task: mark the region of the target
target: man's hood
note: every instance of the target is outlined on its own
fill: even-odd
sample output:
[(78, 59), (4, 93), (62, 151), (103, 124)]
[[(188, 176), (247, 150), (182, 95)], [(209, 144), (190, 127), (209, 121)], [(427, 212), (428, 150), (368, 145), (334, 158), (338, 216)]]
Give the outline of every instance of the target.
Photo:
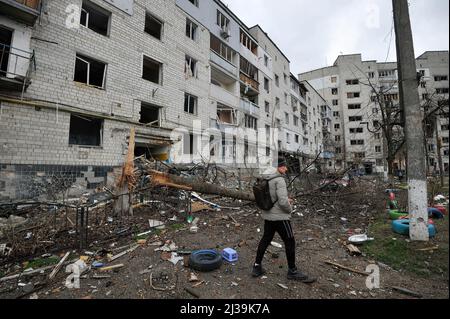
[(278, 177), (282, 177), (282, 175), (278, 172), (277, 168), (271, 167), (269, 167), (263, 172), (262, 177), (267, 180), (273, 178)]

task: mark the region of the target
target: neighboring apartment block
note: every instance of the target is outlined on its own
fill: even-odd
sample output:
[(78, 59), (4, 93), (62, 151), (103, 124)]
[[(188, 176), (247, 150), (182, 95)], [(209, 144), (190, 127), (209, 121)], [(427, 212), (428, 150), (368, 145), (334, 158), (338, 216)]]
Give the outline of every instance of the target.
[[(363, 61), (360, 54), (338, 56), (333, 66), (299, 74), (300, 80), (308, 80), (328, 102), (332, 107), (333, 114), (332, 133), (335, 144), (336, 168), (357, 168), (364, 169), (367, 173), (382, 172), (387, 169), (386, 156), (386, 147), (382, 131), (378, 128), (382, 122), (382, 116), (375, 95), (383, 92), (383, 96), (394, 105), (400, 105), (399, 96), (397, 64), (392, 62), (382, 63), (375, 61)], [(445, 170), (448, 174), (448, 51), (443, 52), (426, 52), (417, 59), (417, 68), (424, 76), (418, 88), (422, 105), (427, 104), (427, 98), (432, 105), (447, 103), (447, 116), (438, 117), (438, 133), (442, 138), (442, 145), (441, 149)], [(428, 161), (435, 170), (437, 165), (436, 144), (429, 139), (430, 157)], [(404, 169), (404, 157), (400, 153), (395, 164), (397, 169)]]
[[(135, 154), (170, 162), (212, 161), (232, 167), (255, 168), (257, 164), (270, 165), (278, 153), (287, 154), (300, 165), (324, 149), (323, 124), (329, 125), (321, 110), (329, 109), (324, 100), (304, 82), (300, 82), (291, 75), (288, 59), (259, 26), (248, 28), (220, 1), (190, 0), (63, 0), (59, 1), (39, 0), (20, 1), (0, 0), (0, 51), (1, 57), (0, 84), (0, 199), (48, 197), (67, 189), (74, 194), (113, 182), (113, 171), (119, 171), (127, 151), (131, 127), (136, 129)], [(255, 143), (257, 139), (268, 143)]]
[(428, 174), (436, 174), (440, 172), (439, 161), (439, 152), (442, 163), (442, 168), (447, 176), (449, 173), (449, 51), (427, 51), (416, 59), (418, 72), (422, 75), (419, 88), (419, 94), (421, 99), (421, 103), (428, 113), (433, 113), (434, 110), (439, 109), (436, 116), (430, 116), (427, 122), (425, 133), (427, 138), (426, 154), (428, 163)]

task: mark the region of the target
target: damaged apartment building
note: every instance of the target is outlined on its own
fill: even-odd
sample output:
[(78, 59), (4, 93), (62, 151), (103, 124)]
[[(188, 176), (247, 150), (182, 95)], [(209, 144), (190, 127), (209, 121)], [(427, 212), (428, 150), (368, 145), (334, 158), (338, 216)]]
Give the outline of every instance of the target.
[[(66, 195), (75, 196), (114, 181), (114, 173), (121, 169), (127, 151), (131, 127), (136, 129), (135, 155), (169, 162), (212, 161), (232, 167), (258, 168), (258, 163), (271, 164), (275, 154), (287, 154), (298, 168), (319, 152), (326, 167), (332, 157), (327, 143), (331, 122), (331, 108), (306, 81), (300, 82), (290, 73), (289, 60), (259, 26), (248, 28), (220, 0), (0, 0), (0, 200), (50, 197), (67, 190)], [(262, 145), (249, 136), (266, 140)], [(239, 154), (243, 154), (244, 161), (238, 160)]]
[[(380, 126), (383, 122), (382, 113), (376, 96), (381, 94), (386, 104), (391, 102), (394, 107), (400, 104), (399, 93), (397, 63), (391, 62), (363, 61), (361, 54), (340, 55), (332, 66), (300, 74), (299, 79), (309, 81), (328, 102), (332, 107), (332, 137), (334, 144), (335, 164), (337, 169), (350, 168), (357, 168), (363, 170), (368, 174), (375, 173), (381, 173), (387, 170), (387, 146)], [(427, 51), (416, 59), (418, 78), (418, 91), (424, 115), (439, 109), (427, 122), (426, 130), (426, 154), (428, 165), (428, 173), (432, 174), (440, 171), (438, 163), (442, 160), (442, 170), (447, 176), (449, 171), (449, 159), (448, 155), (449, 145), (448, 103), (449, 99), (448, 62), (448, 51)], [(394, 172), (398, 170), (404, 170), (406, 166), (405, 161), (406, 153), (404, 145), (397, 153), (393, 164)]]

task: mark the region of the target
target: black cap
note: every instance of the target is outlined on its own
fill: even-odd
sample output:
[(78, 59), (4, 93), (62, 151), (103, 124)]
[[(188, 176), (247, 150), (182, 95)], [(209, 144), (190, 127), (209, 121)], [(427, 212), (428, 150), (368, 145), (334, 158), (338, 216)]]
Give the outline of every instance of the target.
[(282, 157), (281, 156), (278, 160), (278, 167), (286, 167), (287, 165), (286, 159)]

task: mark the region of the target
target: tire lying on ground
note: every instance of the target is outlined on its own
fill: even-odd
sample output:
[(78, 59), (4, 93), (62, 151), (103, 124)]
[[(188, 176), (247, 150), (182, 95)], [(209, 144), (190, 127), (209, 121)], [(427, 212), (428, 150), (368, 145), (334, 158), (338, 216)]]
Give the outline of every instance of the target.
[(407, 212), (401, 212), (398, 210), (390, 210), (389, 213), (389, 215), (392, 220), (396, 220), (400, 218), (401, 217), (409, 216)]
[(207, 272), (212, 271), (219, 268), (222, 264), (222, 257), (217, 251), (213, 250), (199, 250), (193, 252), (190, 256), (189, 261), (189, 265), (192, 269), (203, 272)]
[[(405, 235), (409, 235), (410, 220), (408, 219), (401, 219), (397, 220), (392, 221), (392, 228), (394, 232), (400, 234)], [(430, 238), (431, 237), (435, 237), (436, 233), (436, 228), (434, 224), (428, 224), (428, 229)]]
[(428, 210), (429, 217), (440, 219), (444, 218), (444, 215), (441, 210), (438, 209), (433, 207), (429, 207)]

